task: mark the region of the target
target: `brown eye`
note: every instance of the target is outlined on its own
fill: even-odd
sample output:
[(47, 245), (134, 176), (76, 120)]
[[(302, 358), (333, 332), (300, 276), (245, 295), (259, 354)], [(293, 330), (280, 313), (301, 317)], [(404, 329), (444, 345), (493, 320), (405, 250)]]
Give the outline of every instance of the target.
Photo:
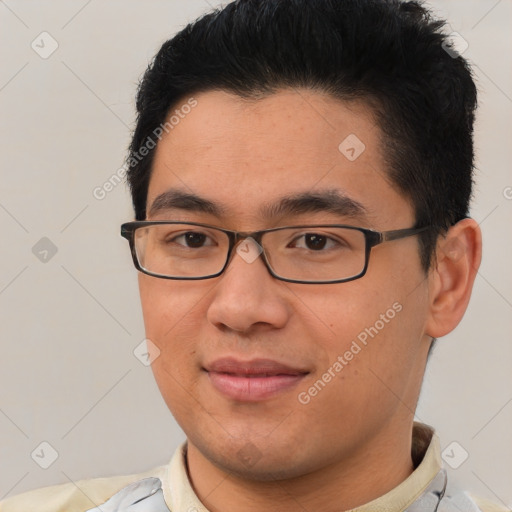
[(335, 249), (341, 247), (339, 242), (331, 237), (320, 233), (303, 233), (294, 238), (290, 245), (290, 247), (294, 248), (310, 250), (310, 251), (323, 252), (323, 250)]
[(196, 249), (211, 246), (215, 244), (211, 237), (204, 233), (200, 232), (192, 231), (182, 232), (178, 235), (167, 236), (167, 244), (175, 244), (182, 247), (187, 248), (192, 248)]
[(315, 250), (319, 250), (324, 248), (327, 242), (327, 237), (320, 235), (312, 233), (304, 234), (305, 244), (308, 249)]
[(199, 233), (189, 232), (184, 235), (185, 240), (188, 247), (192, 247), (196, 248), (198, 247), (202, 247), (206, 239), (206, 235)]

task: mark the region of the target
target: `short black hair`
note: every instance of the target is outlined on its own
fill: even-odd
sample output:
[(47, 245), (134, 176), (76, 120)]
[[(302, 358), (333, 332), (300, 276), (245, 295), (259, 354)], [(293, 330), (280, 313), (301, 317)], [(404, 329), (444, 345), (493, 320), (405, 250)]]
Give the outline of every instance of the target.
[(444, 21), (435, 19), (423, 5), (414, 1), (384, 0), (237, 0), (202, 16), (164, 43), (142, 78), (137, 95), (137, 123), (130, 146), (127, 174), (137, 221), (146, 219), (146, 203), (155, 143), (142, 159), (139, 151), (166, 122), (171, 110), (194, 94), (220, 89), (246, 98), (259, 99), (285, 88), (303, 87), (327, 93), (343, 101), (361, 100), (370, 106), (381, 129), (383, 154), (386, 161), (388, 179), (413, 205), (417, 226), (434, 226), (420, 237), (421, 260), (426, 272), (429, 268), (438, 235), (468, 215), (473, 179), (473, 125), (476, 106), (476, 90), (469, 65), (451, 46)]

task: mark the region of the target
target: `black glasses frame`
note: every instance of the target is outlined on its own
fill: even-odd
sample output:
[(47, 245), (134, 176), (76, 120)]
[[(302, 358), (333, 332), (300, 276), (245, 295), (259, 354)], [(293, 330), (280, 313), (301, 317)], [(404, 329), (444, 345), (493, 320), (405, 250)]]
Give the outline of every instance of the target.
[[(326, 224), (286, 226), (251, 232), (245, 232), (229, 230), (207, 224), (192, 222), (170, 221), (134, 221), (121, 224), (121, 236), (129, 241), (132, 258), (136, 269), (143, 273), (157, 278), (179, 280), (201, 280), (214, 278), (220, 276), (226, 269), (230, 261), (234, 248), (240, 240), (252, 237), (262, 248), (262, 259), (269, 273), (276, 279), (287, 282), (303, 284), (331, 284), (347, 282), (358, 279), (364, 276), (368, 267), (371, 249), (379, 244), (412, 236), (428, 230), (430, 226), (403, 229), (380, 232), (369, 229), (339, 224)], [(362, 271), (358, 274), (352, 277), (328, 281), (306, 281), (284, 278), (275, 273), (268, 260), (261, 242), (262, 237), (265, 233), (294, 228), (304, 229), (317, 228), (330, 228), (328, 227), (344, 228), (362, 232), (365, 238), (365, 262)], [(203, 227), (223, 232), (229, 237), (229, 246), (226, 261), (219, 273), (198, 277), (184, 277), (166, 276), (154, 273), (143, 268), (139, 263), (135, 248), (134, 237), (135, 230), (139, 228), (154, 225), (180, 224)]]

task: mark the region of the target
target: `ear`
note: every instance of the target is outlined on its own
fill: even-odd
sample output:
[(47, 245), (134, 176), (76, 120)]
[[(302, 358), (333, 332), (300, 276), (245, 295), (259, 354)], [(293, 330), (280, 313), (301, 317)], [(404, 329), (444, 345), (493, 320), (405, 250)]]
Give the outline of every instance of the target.
[(474, 219), (467, 218), (460, 221), (449, 229), (445, 236), (439, 237), (436, 249), (436, 253), (429, 277), (429, 314), (426, 325), (426, 334), (434, 338), (446, 335), (456, 327), (462, 318), (467, 308), (475, 279), (481, 260), (482, 245), (480, 228)]

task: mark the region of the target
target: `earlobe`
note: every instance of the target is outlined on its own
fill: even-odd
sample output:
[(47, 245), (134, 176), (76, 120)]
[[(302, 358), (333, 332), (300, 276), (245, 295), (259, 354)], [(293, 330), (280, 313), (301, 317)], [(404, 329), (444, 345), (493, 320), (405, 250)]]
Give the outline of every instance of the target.
[(467, 218), (460, 221), (449, 229), (445, 236), (440, 236), (437, 245), (435, 259), (429, 277), (429, 314), (426, 326), (426, 335), (436, 338), (446, 335), (456, 327), (464, 315), (469, 302), (473, 285), (481, 260), (482, 245), (480, 228), (474, 219)]

